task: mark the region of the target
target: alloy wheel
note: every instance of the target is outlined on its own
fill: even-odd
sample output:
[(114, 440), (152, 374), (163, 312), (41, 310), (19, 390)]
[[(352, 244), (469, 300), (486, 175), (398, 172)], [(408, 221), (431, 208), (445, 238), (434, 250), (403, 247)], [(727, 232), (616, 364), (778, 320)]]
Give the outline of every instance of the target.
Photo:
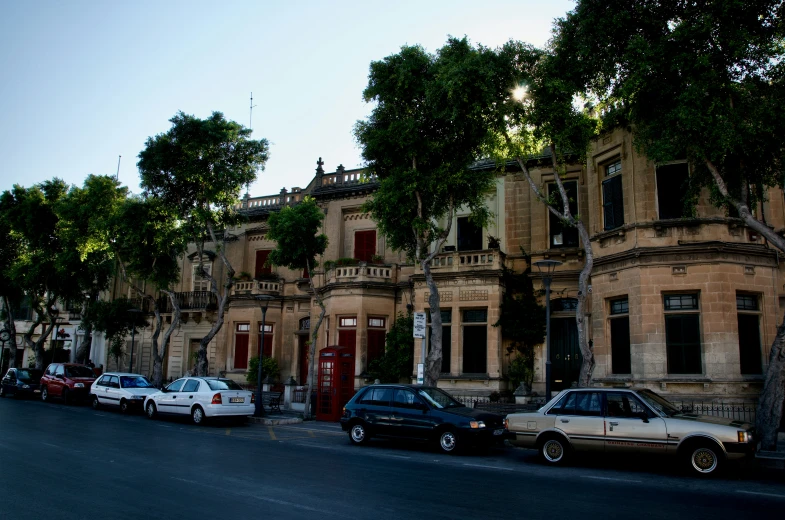
[(441, 434), (439, 441), (439, 445), (442, 451), (448, 453), (454, 452), (457, 446), (457, 435), (452, 431), (446, 431)]
[(699, 447), (693, 451), (690, 459), (692, 466), (698, 473), (705, 474), (709, 474), (715, 471), (720, 463), (715, 451), (707, 447)]
[(564, 455), (564, 448), (561, 442), (555, 439), (550, 439), (544, 443), (542, 450), (542, 454), (547, 461), (553, 463), (558, 463), (563, 459)]

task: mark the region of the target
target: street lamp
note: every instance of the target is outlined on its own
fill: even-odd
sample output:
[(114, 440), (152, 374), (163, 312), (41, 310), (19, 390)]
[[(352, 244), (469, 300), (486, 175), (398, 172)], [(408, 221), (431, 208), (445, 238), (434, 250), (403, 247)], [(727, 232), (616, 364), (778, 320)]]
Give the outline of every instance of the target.
[(556, 260), (539, 260), (533, 262), (541, 276), (546, 289), (546, 403), (551, 400), (551, 352), (550, 329), (550, 290), (553, 274), (556, 268), (563, 263)]
[(266, 314), (268, 307), (270, 301), (274, 299), (274, 296), (260, 294), (255, 296), (255, 298), (260, 307), (262, 315), (261, 338), (259, 342), (258, 354), (257, 383), (257, 387), (254, 417), (260, 417), (264, 416), (264, 410), (262, 402), (262, 369), (264, 338), (266, 322)]
[(130, 354), (129, 367), (129, 372), (133, 374), (133, 355), (134, 351), (135, 331), (137, 319), (138, 315), (143, 312), (139, 309), (132, 308), (126, 311), (132, 315), (131, 321), (132, 331), (132, 341)]

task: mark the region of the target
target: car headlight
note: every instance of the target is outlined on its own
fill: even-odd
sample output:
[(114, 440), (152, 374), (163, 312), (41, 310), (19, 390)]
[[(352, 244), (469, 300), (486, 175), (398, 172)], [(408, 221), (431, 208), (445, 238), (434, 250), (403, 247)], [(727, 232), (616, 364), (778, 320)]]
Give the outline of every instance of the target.
[(738, 431), (738, 442), (741, 443), (747, 443), (752, 441), (753, 440), (753, 436), (750, 432), (744, 431)]
[(82, 383), (75, 383), (74, 386), (74, 388), (84, 388), (84, 384)]
[(483, 421), (472, 421), (470, 423), (469, 422), (470, 428), (474, 429), (485, 428), (485, 425)]

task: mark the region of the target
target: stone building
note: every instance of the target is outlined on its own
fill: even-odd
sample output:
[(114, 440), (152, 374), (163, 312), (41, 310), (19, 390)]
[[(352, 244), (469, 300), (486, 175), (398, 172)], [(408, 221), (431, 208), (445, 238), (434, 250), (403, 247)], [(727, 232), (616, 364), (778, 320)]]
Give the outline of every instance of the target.
[[(700, 194), (693, 216), (684, 214), (683, 183), (691, 171), (685, 161), (656, 165), (633, 149), (630, 132), (619, 129), (593, 142), (586, 163), (568, 166), (564, 181), (576, 213), (587, 223), (595, 258), (586, 328), (597, 358), (593, 384), (647, 386), (664, 394), (708, 398), (753, 398), (759, 393), (769, 349), (778, 323), (783, 290), (778, 254), (763, 239), (710, 203), (706, 191)], [(267, 215), (310, 194), (325, 212), (324, 230), (330, 241), (315, 280), (327, 308), (317, 347), (346, 346), (354, 355), (354, 388), (369, 384), (368, 363), (383, 352), (385, 335), (398, 315), (412, 305), (415, 311), (426, 311), (428, 292), (421, 269), (388, 247), (361, 206), (377, 185), (373, 179), (361, 179), (361, 170), (324, 171), (321, 159), (311, 182), (304, 188), (292, 188), (271, 196), (243, 198), (241, 207), (249, 222), (234, 230), (227, 252), (238, 277), (221, 331), (209, 345), (209, 371), (242, 380), (263, 336), (265, 354), (278, 360), (281, 379), (305, 383), (310, 322), (318, 313), (304, 273), (264, 265), (274, 244), (265, 239)], [(486, 229), (475, 228), (462, 210), (455, 217), (449, 239), (432, 264), (439, 289), (445, 341), (441, 387), (458, 394), (485, 395), (510, 388), (505, 374), (512, 357), (496, 323), (504, 291), (503, 268), (523, 272), (528, 258), (561, 260), (552, 285), (552, 352), (554, 389), (569, 387), (576, 379), (580, 363), (575, 316), (577, 279), (585, 258), (575, 230), (563, 227), (534, 196), (524, 176), (511, 163), (499, 171), (494, 191), (486, 199), (494, 218)], [(164, 373), (176, 378), (194, 367), (194, 353), (215, 317), (214, 300), (195, 271), (198, 260), (194, 249), (182, 259), (180, 294), (184, 320), (172, 339)], [(767, 223), (777, 229), (785, 228), (785, 209), (781, 192), (772, 189), (762, 211)], [(529, 162), (535, 180), (546, 192), (553, 189), (553, 169), (547, 156)], [(149, 330), (136, 337), (140, 361), (136, 368), (143, 373), (151, 371)], [(536, 347), (535, 391), (543, 394), (545, 347)], [(205, 265), (220, 279), (223, 267), (213, 251), (206, 251)], [(254, 295), (273, 295), (261, 332), (262, 314)], [(115, 293), (135, 296), (118, 281)], [(415, 341), (415, 360), (420, 358), (420, 343)], [(476, 168), (495, 168), (494, 164), (478, 164)], [(542, 286), (535, 270), (535, 288)]]

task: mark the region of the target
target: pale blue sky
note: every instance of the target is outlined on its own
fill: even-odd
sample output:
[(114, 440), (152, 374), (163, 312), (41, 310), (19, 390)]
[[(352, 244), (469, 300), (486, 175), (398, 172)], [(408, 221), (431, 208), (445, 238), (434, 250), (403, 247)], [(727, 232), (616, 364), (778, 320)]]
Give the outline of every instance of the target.
[(403, 44), (420, 44), (432, 52), (444, 44), (448, 35), (468, 36), (472, 42), (495, 48), (511, 38), (542, 46), (549, 38), (553, 19), (564, 15), (574, 5), (571, 0), (466, 1), (460, 0), (380, 1), (166, 1), (7, 0), (0, 2), (0, 111), (2, 118), (0, 125), (0, 191), (17, 183), (27, 186), (57, 176), (80, 186), (87, 174), (114, 174), (121, 154), (120, 180), (138, 193), (137, 156), (148, 137), (169, 129), (169, 119), (179, 110), (205, 118), (214, 109), (247, 126), (251, 90), (254, 97), (253, 136), (271, 141), (271, 158), (251, 190), (252, 197), (276, 193), (283, 187), (305, 186), (312, 177), (317, 158), (322, 156), (328, 173), (341, 164), (350, 169), (361, 165), (360, 153), (352, 137), (352, 125), (371, 111), (362, 99), (370, 62), (397, 52)]

